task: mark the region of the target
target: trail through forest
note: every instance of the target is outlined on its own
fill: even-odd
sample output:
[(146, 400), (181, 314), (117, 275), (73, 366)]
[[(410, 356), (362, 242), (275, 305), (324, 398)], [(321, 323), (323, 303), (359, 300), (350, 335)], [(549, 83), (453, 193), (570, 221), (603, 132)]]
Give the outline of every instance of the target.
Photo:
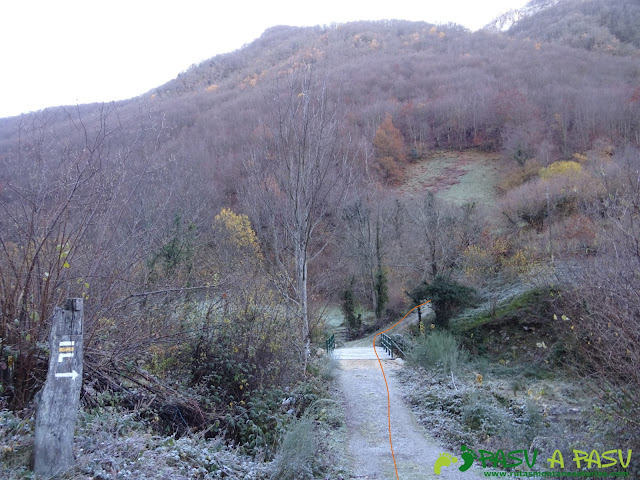
[[(334, 354), (340, 363), (339, 386), (342, 402), (345, 410), (348, 435), (348, 450), (353, 463), (354, 479), (396, 479), (393, 459), (390, 448), (387, 409), (387, 393), (382, 373), (372, 346), (338, 348)], [(392, 359), (379, 347), (378, 352), (383, 364), (388, 384), (391, 404), (391, 430), (398, 475), (401, 480), (444, 479), (471, 479), (476, 477), (472, 469), (463, 473), (458, 468), (464, 462), (458, 455), (457, 462), (442, 467), (440, 476), (434, 473), (434, 465), (444, 452), (444, 464), (448, 450), (436, 443), (416, 421), (408, 405), (404, 403), (395, 374), (402, 366), (400, 362)]]

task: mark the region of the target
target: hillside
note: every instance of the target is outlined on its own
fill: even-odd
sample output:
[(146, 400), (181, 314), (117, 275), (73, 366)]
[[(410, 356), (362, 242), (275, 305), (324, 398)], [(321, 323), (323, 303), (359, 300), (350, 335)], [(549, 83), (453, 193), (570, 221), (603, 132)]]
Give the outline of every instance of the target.
[[(433, 149), (479, 148), (509, 155), (543, 156), (546, 162), (589, 150), (599, 136), (635, 141), (637, 118), (634, 113), (637, 67), (634, 59), (607, 56), (550, 43), (543, 46), (532, 40), (493, 35), (486, 32), (470, 33), (458, 27), (437, 27), (421, 23), (397, 22), (353, 23), (327, 28), (275, 27), (240, 51), (215, 57), (182, 73), (178, 78), (136, 99), (115, 105), (122, 128), (134, 135), (143, 118), (163, 127), (162, 137), (153, 137), (159, 155), (175, 154), (179, 162), (197, 162), (204, 157), (221, 164), (218, 175), (232, 174), (251, 131), (264, 115), (263, 94), (298, 66), (308, 64), (325, 77), (335, 96), (349, 112), (349, 127), (354, 142), (362, 144), (362, 155), (370, 154), (375, 130), (389, 112), (409, 148), (422, 155)], [(17, 137), (17, 127), (26, 117), (0, 120), (2, 134), (1, 152)], [(51, 110), (46, 115), (48, 125), (64, 114)], [(210, 178), (215, 183), (228, 186), (226, 179)], [(86, 118), (94, 106), (81, 107)], [(68, 131), (66, 119), (60, 126), (60, 132)]]
[(497, 201), (498, 193), (496, 187), (499, 177), (499, 156), (495, 153), (480, 152), (472, 150), (466, 150), (462, 152), (438, 152), (434, 153), (424, 160), (411, 165), (405, 170), (404, 181), (398, 188), (399, 193), (410, 196), (419, 195), (430, 192), (447, 201), (460, 205), (474, 202), (479, 205), (491, 206)]
[[(509, 35), (518, 38), (528, 38), (539, 41), (557, 43), (583, 49), (617, 55), (628, 55), (638, 57), (640, 48), (640, 4), (632, 0), (563, 0), (539, 10), (535, 15), (524, 15), (508, 29)], [(542, 2), (531, 2), (528, 7), (537, 10)]]
[(510, 10), (500, 15), (484, 27), (485, 30), (497, 32), (503, 32), (507, 31), (515, 24), (525, 18), (536, 14), (542, 10), (554, 5), (562, 0), (540, 0), (530, 2), (522, 8)]
[[(557, 369), (557, 375), (570, 374), (596, 391), (592, 407), (615, 412), (593, 437), (599, 448), (615, 437), (636, 450), (640, 391), (639, 262), (640, 77), (632, 2), (564, 1), (521, 20), (507, 34), (407, 21), (359, 22), (321, 27), (274, 27), (238, 51), (213, 57), (140, 97), (111, 104), (54, 108), (0, 121), (0, 410), (11, 410), (0, 439), (29, 430), (16, 415), (28, 416), (47, 372), (47, 337), (52, 310), (69, 296), (85, 298), (85, 363), (82, 430), (92, 437), (91, 475), (101, 472), (101, 421), (137, 440), (132, 459), (148, 442), (158, 451), (180, 446), (181, 452), (163, 462), (161, 476), (179, 468), (186, 479), (193, 467), (205, 478), (265, 478), (299, 460), (300, 478), (337, 476), (329, 445), (316, 457), (316, 438), (338, 435), (341, 414), (328, 406), (333, 373), (321, 352), (338, 316), (351, 337), (379, 331), (426, 296), (433, 297), (434, 323), (411, 329), (415, 343), (431, 337), (430, 330), (451, 334), (450, 318), (476, 359), (501, 347), (488, 339), (504, 325), (528, 338), (527, 349), (538, 353), (553, 341), (553, 356), (530, 355), (528, 369)], [(596, 20), (604, 36), (589, 47), (573, 42), (583, 34), (568, 27)], [(28, 445), (16, 460), (7, 449), (0, 470), (26, 468)], [(542, 318), (534, 327), (548, 330), (536, 342), (528, 321), (514, 323), (520, 314)], [(238, 459), (231, 474), (223, 469), (230, 456)]]

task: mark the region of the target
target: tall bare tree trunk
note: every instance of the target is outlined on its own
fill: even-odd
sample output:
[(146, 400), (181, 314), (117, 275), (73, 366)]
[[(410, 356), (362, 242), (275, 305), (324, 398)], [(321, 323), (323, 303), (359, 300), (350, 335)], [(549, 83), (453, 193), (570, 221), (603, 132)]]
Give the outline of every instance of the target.
[(298, 287), (299, 305), (299, 311), (300, 321), (302, 328), (302, 337), (304, 344), (304, 355), (305, 359), (309, 357), (310, 353), (310, 326), (309, 317), (308, 294), (308, 268), (305, 249), (302, 245), (298, 244), (296, 248), (295, 260), (296, 268), (296, 278)]
[(272, 264), (276, 269), (280, 291), (295, 309), (295, 316), (299, 321), (302, 361), (304, 371), (310, 354), (311, 331), (310, 282), (308, 271), (309, 265), (324, 249), (333, 235), (336, 223), (331, 221), (345, 194), (351, 178), (347, 150), (341, 140), (336, 109), (337, 103), (330, 104), (325, 81), (317, 78), (310, 66), (287, 77), (286, 86), (264, 96), (268, 104), (269, 117), (261, 120), (262, 133), (260, 143), (247, 167), (251, 189), (250, 195), (257, 195), (258, 212), (253, 213), (270, 230), (264, 238), (269, 239)]

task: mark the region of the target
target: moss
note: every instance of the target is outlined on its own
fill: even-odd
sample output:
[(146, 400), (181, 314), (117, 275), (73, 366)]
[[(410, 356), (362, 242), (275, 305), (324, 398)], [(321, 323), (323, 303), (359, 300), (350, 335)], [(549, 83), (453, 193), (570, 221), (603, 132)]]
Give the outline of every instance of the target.
[(458, 333), (463, 334), (477, 330), (488, 324), (499, 324), (511, 321), (526, 318), (530, 320), (532, 316), (537, 317), (546, 310), (546, 300), (549, 295), (548, 289), (534, 289), (529, 291), (522, 293), (506, 303), (498, 306), (494, 312), (489, 311), (485, 311), (462, 321), (456, 321), (453, 329)]
[(551, 297), (548, 289), (536, 289), (522, 293), (499, 305), (492, 312), (487, 308), (480, 310), (470, 311), (452, 321), (452, 330), (456, 333), (462, 344), (472, 355), (486, 356), (488, 360), (505, 365), (535, 365), (536, 369), (558, 364), (558, 357), (562, 356), (562, 347), (558, 338), (551, 310)]

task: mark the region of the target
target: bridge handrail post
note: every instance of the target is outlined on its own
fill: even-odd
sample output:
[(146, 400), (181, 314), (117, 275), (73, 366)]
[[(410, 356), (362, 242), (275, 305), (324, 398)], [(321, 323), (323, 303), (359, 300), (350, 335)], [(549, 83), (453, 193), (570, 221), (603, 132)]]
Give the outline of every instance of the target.
[(328, 354), (329, 354), (335, 350), (335, 333), (334, 333), (326, 340), (325, 345), (327, 353)]

